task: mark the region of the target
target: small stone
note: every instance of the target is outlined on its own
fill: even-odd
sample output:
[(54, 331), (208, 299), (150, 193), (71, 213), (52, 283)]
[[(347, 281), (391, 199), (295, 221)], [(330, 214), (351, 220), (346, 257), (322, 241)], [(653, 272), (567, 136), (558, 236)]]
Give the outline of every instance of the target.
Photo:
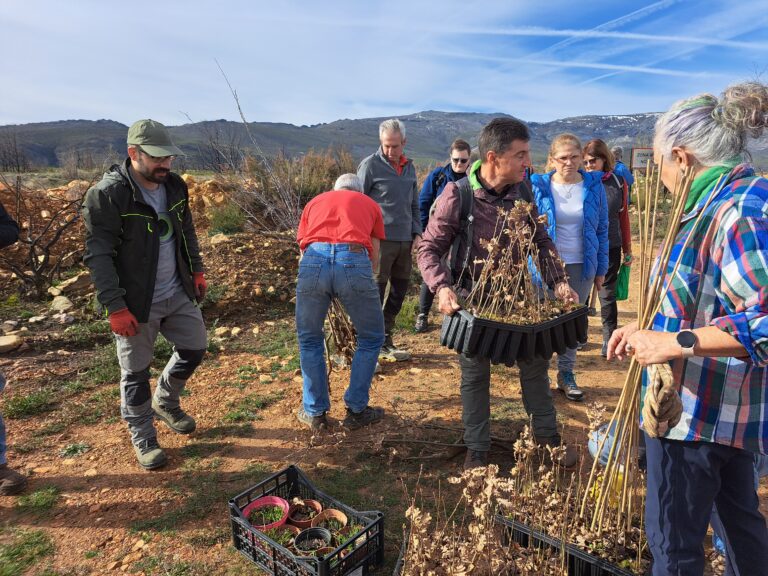
[(255, 326), (252, 330), (252, 334), (254, 335), (258, 335), (260, 332), (260, 328), (259, 326)]
[(76, 464), (77, 463), (76, 459), (72, 458), (67, 458), (62, 460), (62, 465), (67, 466), (71, 466)]
[(139, 539), (134, 545), (132, 549), (132, 550), (136, 551), (141, 549), (145, 547), (146, 543), (143, 539)]
[(94, 504), (89, 507), (89, 512), (90, 514), (94, 514), (100, 511), (103, 505), (99, 504)]
[(50, 306), (52, 310), (59, 312), (63, 312), (72, 309), (74, 306), (73, 302), (65, 296), (60, 295), (55, 297), (52, 302)]
[(49, 473), (52, 469), (49, 467), (37, 467), (32, 470), (36, 474), (45, 474)]
[(423, 370), (419, 368), (414, 367), (409, 369), (409, 373), (414, 374), (418, 374), (422, 372)]
[(265, 374), (260, 374), (259, 377), (259, 382), (262, 383), (269, 383), (273, 382), (273, 379), (271, 375)]
[(111, 491), (111, 488), (107, 487), (101, 489), (100, 493), (103, 494), (108, 492)]
[(12, 351), (20, 347), (23, 343), (22, 338), (16, 335), (7, 335), (0, 337), (0, 353)]
[(273, 286), (269, 286), (267, 290), (267, 292), (269, 295), (273, 295), (276, 291), (275, 287)]
[(45, 320), (47, 316), (43, 315), (37, 315), (29, 318), (28, 319), (28, 323), (30, 324), (34, 324), (39, 323)]
[(231, 241), (231, 239), (223, 233), (220, 233), (215, 235), (210, 238), (210, 244), (213, 246)]
[(242, 332), (242, 328), (238, 327), (234, 327), (231, 329), (231, 333), (232, 337), (236, 337), (238, 335)]
[(61, 295), (62, 291), (57, 287), (52, 286), (47, 289), (47, 293), (54, 297), (57, 296)]
[(220, 337), (222, 338), (227, 336), (230, 332), (230, 328), (221, 326), (214, 329), (214, 334), (216, 337)]
[(92, 283), (90, 273), (85, 271), (58, 284), (57, 288), (64, 294), (76, 295), (84, 293), (92, 288)]
[(110, 571), (117, 569), (121, 564), (122, 563), (118, 560), (119, 561), (114, 561), (108, 564), (106, 569)]
[(7, 332), (15, 330), (18, 326), (20, 322), (13, 320), (5, 320), (2, 325), (2, 329)]
[(83, 473), (84, 478), (85, 477), (94, 477), (98, 475), (98, 472), (96, 468), (91, 468)]
[(303, 377), (299, 375), (300, 376), (294, 376), (292, 379), (293, 382), (298, 383), (303, 383)]

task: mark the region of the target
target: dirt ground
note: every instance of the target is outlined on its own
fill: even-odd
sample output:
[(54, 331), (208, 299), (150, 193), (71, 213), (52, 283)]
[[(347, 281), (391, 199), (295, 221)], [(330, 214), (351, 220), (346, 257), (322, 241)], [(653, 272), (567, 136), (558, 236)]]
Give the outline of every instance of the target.
[[(402, 538), (403, 511), (417, 482), (429, 486), (459, 471), (463, 453), (412, 442), (421, 438), (448, 444), (460, 441), (459, 369), (455, 352), (439, 346), (439, 317), (432, 315), (433, 330), (423, 335), (403, 329), (395, 340), (414, 354), (411, 361), (385, 364), (372, 385), (371, 403), (388, 409), (385, 422), (350, 436), (336, 426), (332, 433), (314, 437), (295, 420), (302, 392), (293, 337), (291, 288), (295, 272), (295, 254), (290, 238), (255, 238), (243, 233), (216, 247), (203, 239), (210, 284), (223, 287), (219, 301), (204, 311), (209, 326), (241, 329), (238, 335), (222, 337), (219, 352), (211, 353), (190, 381), (182, 406), (197, 419), (198, 430), (189, 437), (176, 435), (158, 423), (159, 441), (169, 455), (169, 464), (159, 471), (146, 472), (137, 467), (125, 425), (119, 417), (116, 379), (81, 391), (63, 386), (98, 361), (106, 370), (115, 358), (103, 352), (109, 343), (109, 335), (84, 343), (63, 342), (52, 325), (30, 328), (27, 350), (0, 356), (0, 368), (8, 374), (10, 384), (4, 399), (38, 390), (42, 384), (63, 390), (48, 411), (22, 418), (7, 419), (10, 464), (30, 476), (27, 495), (54, 486), (59, 495), (51, 509), (43, 510), (22, 506), (18, 497), (0, 497), (0, 523), (6, 527), (0, 545), (16, 528), (44, 530), (55, 544), (54, 553), (38, 558), (27, 574), (255, 574), (259, 572), (232, 548), (227, 500), (269, 475), (291, 464), (299, 465), (320, 489), (357, 509), (385, 512), (385, 564), (376, 574), (391, 574)], [(589, 343), (579, 355), (576, 376), (587, 401), (574, 404), (552, 390), (566, 440), (581, 446), (586, 470), (590, 461), (586, 451), (588, 402), (599, 401), (613, 409), (623, 383), (625, 366), (601, 359), (599, 318), (590, 318)], [(515, 369), (492, 369), (492, 433), (510, 442), (526, 422)], [(343, 393), (349, 373), (343, 370), (332, 372), (332, 419), (344, 418)], [(503, 441), (492, 450), (491, 460), (506, 469), (513, 463)], [(444, 427), (424, 437), (422, 428), (410, 429), (404, 422), (436, 423)], [(633, 319), (633, 300), (621, 304), (620, 324)], [(85, 453), (73, 455), (72, 445), (87, 444)], [(764, 485), (761, 493), (764, 512), (767, 499)]]

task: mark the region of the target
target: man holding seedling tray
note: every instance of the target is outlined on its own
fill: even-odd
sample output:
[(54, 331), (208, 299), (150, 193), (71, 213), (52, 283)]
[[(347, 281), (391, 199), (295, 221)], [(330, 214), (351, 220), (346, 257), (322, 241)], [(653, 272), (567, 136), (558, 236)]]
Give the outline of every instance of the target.
[[(533, 198), (525, 176), (530, 163), (528, 128), (521, 121), (511, 118), (496, 118), (483, 128), (478, 140), (480, 159), (468, 170), (468, 177), (456, 183), (449, 183), (439, 198), (418, 250), (418, 263), (423, 278), (430, 290), (438, 297), (439, 311), (451, 316), (461, 308), (457, 294), (469, 289), (480, 273), (480, 262), (488, 257), (488, 250), (482, 244), (495, 236), (500, 209), (509, 210), (521, 199), (531, 203)], [(458, 357), (461, 368), (461, 394), (463, 407), (464, 443), (468, 447), (463, 468), (468, 469), (487, 465), (491, 442), (490, 427), (490, 362), (488, 358), (470, 357), (463, 353)], [(518, 361), (524, 406), (532, 422), (534, 434), (539, 445), (560, 446), (561, 440), (557, 426), (555, 409), (547, 375), (549, 360), (535, 358), (530, 361)], [(530, 215), (526, 220), (538, 252), (538, 268), (559, 299), (578, 301), (578, 296), (568, 285), (565, 271), (543, 223), (538, 220), (536, 209), (532, 204)], [(466, 218), (462, 218), (462, 190), (471, 191), (471, 228), (466, 226)], [(578, 458), (575, 448), (570, 445), (561, 452), (559, 463), (567, 467), (575, 465)], [(444, 257), (451, 249), (455, 239), (461, 235), (470, 236), (460, 240), (456, 250), (460, 257), (448, 260), (461, 263), (454, 271)], [(501, 241), (510, 241), (502, 234)]]

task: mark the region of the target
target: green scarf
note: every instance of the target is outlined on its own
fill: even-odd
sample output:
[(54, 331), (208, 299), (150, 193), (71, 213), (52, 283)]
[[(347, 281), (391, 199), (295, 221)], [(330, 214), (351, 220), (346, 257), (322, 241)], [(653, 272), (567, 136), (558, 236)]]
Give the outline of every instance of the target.
[(722, 176), (729, 173), (739, 162), (727, 162), (710, 168), (696, 177), (692, 183), (686, 202), (684, 209), (685, 214), (690, 212), (698, 203), (702, 198), (712, 190), (720, 178)]

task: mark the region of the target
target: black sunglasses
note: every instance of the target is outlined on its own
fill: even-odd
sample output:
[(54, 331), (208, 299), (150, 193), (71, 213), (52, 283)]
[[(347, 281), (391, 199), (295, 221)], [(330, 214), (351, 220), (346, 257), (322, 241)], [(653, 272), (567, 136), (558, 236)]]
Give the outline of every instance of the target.
[(470, 159), (458, 158), (451, 158), (451, 160), (453, 163), (462, 164), (462, 165), (467, 163), (469, 160)]

